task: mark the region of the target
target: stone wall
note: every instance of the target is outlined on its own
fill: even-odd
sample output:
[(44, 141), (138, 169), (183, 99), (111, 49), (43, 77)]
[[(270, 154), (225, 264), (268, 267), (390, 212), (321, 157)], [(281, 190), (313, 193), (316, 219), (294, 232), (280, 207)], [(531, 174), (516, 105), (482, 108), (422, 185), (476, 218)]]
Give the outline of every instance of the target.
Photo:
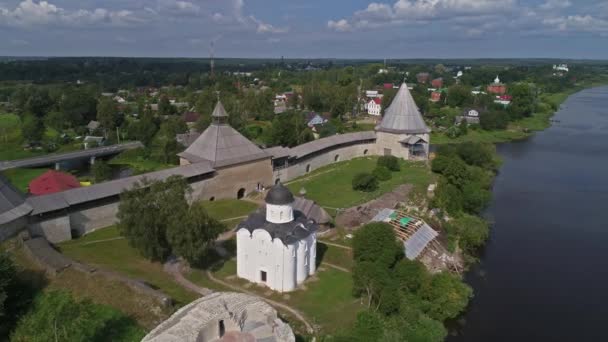
[(0, 225), (0, 243), (15, 236), (21, 231), (25, 229), (27, 225), (27, 217), (22, 217), (12, 221)]
[(296, 178), (304, 175), (317, 169), (330, 164), (355, 158), (371, 155), (375, 155), (379, 153), (376, 144), (372, 143), (363, 143), (329, 150), (309, 158), (303, 158), (299, 160), (294, 164), (282, 169), (273, 171), (273, 185), (278, 179), (282, 182), (287, 182)]
[(244, 189), (243, 195), (247, 195), (258, 188), (258, 185), (267, 187), (273, 184), (272, 175), (273, 174), (271, 161), (269, 158), (248, 163), (239, 164), (228, 167), (217, 169), (216, 174), (213, 178), (198, 182), (192, 183), (193, 191), (193, 198), (200, 200), (221, 199), (237, 199), (239, 190)]
[(43, 237), (52, 243), (56, 243), (71, 240), (72, 236), (70, 226), (70, 217), (66, 214), (30, 224), (29, 227), (30, 234), (34, 237)]
[(119, 201), (113, 203), (107, 204), (87, 209), (76, 211), (69, 214), (69, 223), (72, 231), (78, 236), (84, 235), (93, 231), (113, 225), (117, 223), (117, 217)]

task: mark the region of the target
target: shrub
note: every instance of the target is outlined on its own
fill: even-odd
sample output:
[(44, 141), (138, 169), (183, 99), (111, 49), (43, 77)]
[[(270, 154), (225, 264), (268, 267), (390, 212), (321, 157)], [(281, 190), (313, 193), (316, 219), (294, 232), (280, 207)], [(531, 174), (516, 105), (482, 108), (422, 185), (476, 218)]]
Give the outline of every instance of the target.
[(372, 192), (378, 188), (378, 179), (373, 175), (369, 173), (359, 173), (353, 178), (352, 183), (352, 187), (354, 190), (368, 192)]
[(390, 170), (391, 171), (400, 171), (400, 167), (399, 160), (397, 157), (393, 156), (382, 156), (378, 159), (377, 164), (377, 166), (383, 166)]
[(377, 166), (372, 173), (379, 181), (387, 181), (391, 179), (392, 177), (391, 171), (387, 168), (383, 166)]

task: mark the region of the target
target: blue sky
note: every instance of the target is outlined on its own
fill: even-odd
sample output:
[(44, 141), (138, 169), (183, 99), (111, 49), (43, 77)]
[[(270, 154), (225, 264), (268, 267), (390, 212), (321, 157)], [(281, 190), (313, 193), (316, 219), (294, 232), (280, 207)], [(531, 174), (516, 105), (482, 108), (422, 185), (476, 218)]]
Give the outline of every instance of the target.
[(0, 55), (55, 56), (123, 56), (208, 57), (211, 41), (215, 42), (216, 55), (223, 57), (294, 57), (308, 58), (325, 57), (348, 58), (487, 58), (538, 57), (608, 59), (608, 0), (394, 0), (380, 1), (358, 0), (79, 0), (0, 0)]

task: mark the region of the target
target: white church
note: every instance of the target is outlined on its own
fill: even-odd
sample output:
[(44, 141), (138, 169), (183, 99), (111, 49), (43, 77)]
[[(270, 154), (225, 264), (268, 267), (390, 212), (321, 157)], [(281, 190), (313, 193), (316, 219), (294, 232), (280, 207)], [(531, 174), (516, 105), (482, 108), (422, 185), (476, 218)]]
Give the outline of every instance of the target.
[(306, 278), (315, 273), (316, 267), (316, 232), (319, 228), (317, 223), (298, 210), (294, 210), (294, 195), (280, 183), (271, 188), (265, 199), (266, 207), (249, 215), (247, 219), (241, 222), (237, 228), (237, 276), (255, 283), (266, 285), (273, 290), (280, 292), (287, 292), (295, 290)]

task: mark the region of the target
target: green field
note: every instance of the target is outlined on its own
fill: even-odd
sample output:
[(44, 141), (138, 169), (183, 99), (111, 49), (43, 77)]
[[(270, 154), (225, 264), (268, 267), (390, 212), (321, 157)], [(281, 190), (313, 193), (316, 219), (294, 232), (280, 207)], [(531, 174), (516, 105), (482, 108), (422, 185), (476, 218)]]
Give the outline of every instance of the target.
[[(346, 329), (354, 323), (357, 314), (363, 307), (358, 299), (352, 296), (353, 285), (351, 273), (338, 270), (321, 265), (313, 278), (306, 281), (304, 287), (285, 295), (269, 290), (265, 287), (255, 286), (250, 286), (246, 289), (262, 296), (288, 305), (302, 312), (311, 323), (320, 326), (322, 333), (333, 333), (341, 329)], [(244, 287), (248, 282), (243, 279), (233, 278), (236, 274), (236, 261), (232, 259), (227, 261), (218, 269), (213, 271), (214, 276), (237, 286)], [(195, 270), (187, 278), (201, 286), (214, 287), (213, 283), (204, 275), (203, 271)], [(298, 323), (295, 321), (289, 321), (293, 325)], [(334, 248), (330, 246), (330, 250)]]
[(140, 174), (157, 171), (169, 168), (176, 167), (176, 165), (165, 164), (152, 159), (145, 155), (144, 149), (140, 148), (125, 151), (108, 161), (108, 165), (125, 166), (132, 168), (135, 174)]
[(49, 169), (39, 168), (31, 168), (33, 169), (25, 168), (19, 169), (11, 169), (3, 171), (2, 174), (8, 179), (11, 184), (24, 193), (27, 193), (29, 184), (32, 180), (46, 172)]
[(242, 200), (228, 199), (226, 200), (202, 201), (203, 205), (207, 210), (211, 216), (225, 224), (227, 229), (233, 229), (239, 222), (243, 220), (243, 217), (248, 215), (257, 209), (258, 205), (252, 202)]
[(116, 227), (109, 227), (91, 233), (78, 239), (62, 243), (58, 245), (61, 252), (74, 259), (92, 265), (117, 272), (129, 277), (142, 280), (154, 287), (159, 289), (174, 299), (178, 307), (186, 304), (197, 298), (196, 294), (185, 289), (177, 283), (164, 271), (162, 263), (151, 262), (140, 256), (136, 250), (129, 246), (126, 239), (121, 238)]
[(392, 179), (384, 182), (380, 182), (378, 190), (368, 193), (352, 190), (352, 179), (359, 172), (371, 172), (376, 166), (378, 157), (363, 157), (326, 166), (286, 184), (293, 193), (298, 193), (302, 187), (306, 189), (306, 197), (315, 201), (320, 205), (329, 209), (330, 214), (336, 213), (331, 208), (348, 208), (369, 201), (395, 189), (400, 184), (412, 184), (418, 189), (425, 189), (432, 180), (433, 176), (424, 162), (414, 162), (401, 160), (401, 171), (392, 173)]

